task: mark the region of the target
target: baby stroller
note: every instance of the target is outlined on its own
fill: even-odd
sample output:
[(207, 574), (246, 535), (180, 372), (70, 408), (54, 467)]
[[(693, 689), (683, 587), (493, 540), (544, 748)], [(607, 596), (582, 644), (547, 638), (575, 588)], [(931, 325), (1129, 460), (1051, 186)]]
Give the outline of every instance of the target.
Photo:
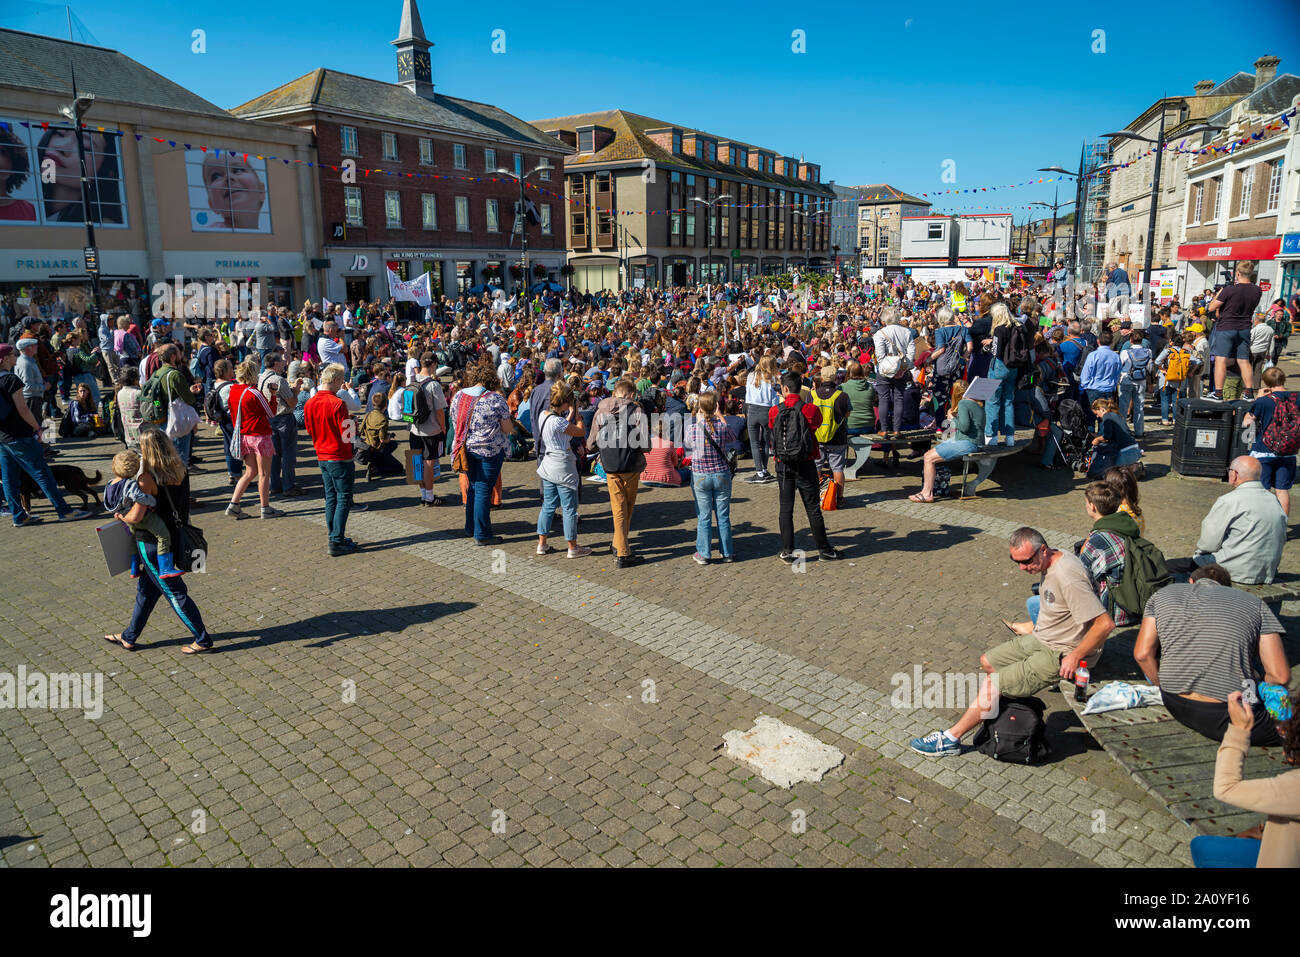
[(1088, 419), (1081, 404), (1071, 398), (1061, 398), (1056, 404), (1054, 411), (1054, 418), (1059, 429), (1052, 429), (1051, 436), (1058, 449), (1063, 460), (1073, 471), (1081, 473), (1086, 472), (1092, 457), (1091, 438), (1088, 427)]

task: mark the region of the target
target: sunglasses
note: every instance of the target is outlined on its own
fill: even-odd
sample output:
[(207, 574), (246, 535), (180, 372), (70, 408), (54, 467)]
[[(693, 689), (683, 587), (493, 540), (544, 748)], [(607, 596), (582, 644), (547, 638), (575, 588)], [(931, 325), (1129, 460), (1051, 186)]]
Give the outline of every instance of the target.
[(1027, 558), (1021, 559), (1017, 559), (1012, 553), (1010, 556), (1011, 560), (1016, 564), (1022, 568), (1027, 565), (1032, 564), (1041, 552), (1043, 546), (1039, 546)]

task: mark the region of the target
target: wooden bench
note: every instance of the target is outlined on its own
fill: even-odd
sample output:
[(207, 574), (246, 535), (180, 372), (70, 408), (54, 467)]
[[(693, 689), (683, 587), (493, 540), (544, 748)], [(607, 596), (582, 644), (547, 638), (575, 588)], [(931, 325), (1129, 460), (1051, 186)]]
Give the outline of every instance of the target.
[[(1146, 790), (1167, 806), (1170, 812), (1199, 833), (1230, 836), (1262, 823), (1265, 816), (1217, 801), (1213, 795), (1213, 782), (1219, 744), (1179, 724), (1162, 705), (1088, 715), (1082, 714), (1085, 703), (1075, 702), (1073, 682), (1062, 681), (1061, 688), (1067, 701), (1094, 739)], [(1246, 778), (1273, 777), (1292, 768), (1284, 762), (1281, 747), (1249, 749), (1243, 772)], [(1102, 684), (1090, 684), (1090, 693), (1098, 690)], [(1116, 651), (1108, 648), (1107, 656)]]
[[(1031, 444), (1031, 439), (1018, 440), (1012, 445), (985, 446), (973, 453), (962, 457), (963, 465), (962, 484), (956, 497), (963, 500), (968, 493), (973, 495), (978, 485), (991, 475), (998, 459), (1021, 452)], [(974, 482), (968, 485), (969, 472), (972, 461), (976, 464), (977, 472)]]

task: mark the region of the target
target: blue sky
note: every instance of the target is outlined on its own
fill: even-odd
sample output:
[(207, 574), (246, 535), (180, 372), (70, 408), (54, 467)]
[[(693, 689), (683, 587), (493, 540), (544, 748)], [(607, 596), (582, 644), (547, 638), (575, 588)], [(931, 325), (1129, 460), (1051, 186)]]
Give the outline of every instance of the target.
[[(1122, 127), (1162, 93), (1190, 93), (1196, 80), (1223, 80), (1265, 53), (1282, 57), (1280, 71), (1300, 73), (1300, 5), (1293, 0), (1246, 0), (1245, 4), (1183, 0), (1148, 16), (1140, 4), (955, 3), (938, 0), (877, 4), (835, 1), (805, 6), (764, 1), (708, 4), (572, 3), (550, 5), (547, 23), (538, 22), (536, 3), (443, 4), (425, 0), (420, 12), (433, 48), (434, 81), (441, 92), (496, 104), (527, 120), (620, 107), (820, 162), (824, 179), (846, 184), (886, 182), (912, 192), (1024, 182), (1039, 166), (1076, 164), (1082, 139)], [(320, 66), (393, 81), (401, 0), (282, 0), (239, 7), (207, 0), (103, 0), (72, 5), (73, 13), (100, 45), (117, 49), (222, 107), (232, 107)], [(66, 37), (64, 7), (5, 0), (0, 25)], [(948, 209), (998, 202), (1017, 204), (1052, 198), (1050, 184), (948, 199)], [(193, 30), (206, 30), (206, 54), (191, 52)], [(505, 54), (492, 53), (493, 30), (505, 30)], [(941, 183), (944, 160), (955, 163), (956, 183)], [(803, 30), (805, 53), (793, 53), (794, 31)], [(1097, 30), (1104, 31), (1104, 52), (1093, 52)]]

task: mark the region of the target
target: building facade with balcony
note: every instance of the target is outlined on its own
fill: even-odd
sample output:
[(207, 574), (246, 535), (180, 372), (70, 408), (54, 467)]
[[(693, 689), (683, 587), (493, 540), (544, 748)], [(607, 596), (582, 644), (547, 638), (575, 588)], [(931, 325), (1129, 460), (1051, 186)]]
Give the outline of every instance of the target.
[(857, 198), (858, 240), (861, 253), (861, 267), (898, 266), (903, 259), (903, 218), (928, 216), (932, 205), (929, 201), (906, 193), (887, 184), (853, 186)]
[(567, 148), (564, 171), (567, 191), (566, 230), (573, 285), (580, 291), (683, 285), (698, 282), (738, 281), (793, 269), (825, 269), (829, 265), (832, 191), (815, 164), (745, 142), (617, 109), (530, 122)]
[[(236, 115), (273, 121), (310, 130), (314, 134), (318, 163), (315, 176), (324, 231), (322, 277), (326, 296), (335, 301), (387, 299), (387, 266), (407, 280), (428, 271), (434, 292), (453, 295), (491, 281), (511, 290), (523, 284), (521, 229), (527, 228), (529, 284), (541, 279), (557, 280), (565, 260), (563, 162), (569, 149), (499, 107), (434, 92), (431, 57), (415, 0), (405, 0), (396, 47), (398, 82), (389, 83), (322, 67), (234, 109)], [(548, 167), (527, 177), (525, 212), (519, 215), (519, 186), (514, 178), (495, 172), (500, 168), (526, 174), (539, 167)]]
[[(1124, 129), (1154, 141), (1158, 137), (1160, 120), (1163, 111), (1166, 143), (1172, 144), (1163, 156), (1152, 260), (1153, 270), (1176, 267), (1179, 256), (1178, 247), (1185, 220), (1188, 169), (1197, 158), (1191, 151), (1208, 140), (1197, 134), (1186, 142), (1181, 132), (1204, 123), (1221, 124), (1238, 101), (1255, 99), (1264, 90), (1260, 103), (1291, 81), (1275, 74), (1279, 58), (1264, 55), (1255, 62), (1256, 73), (1240, 72), (1219, 84), (1206, 79), (1195, 84), (1195, 95), (1165, 97), (1150, 106)], [(1132, 280), (1137, 281), (1145, 261), (1155, 157), (1151, 143), (1142, 140), (1116, 139), (1110, 153), (1110, 163), (1130, 163), (1129, 167), (1110, 172), (1105, 225), (1105, 262), (1116, 262), (1125, 266)]]
[(1281, 276), (1278, 263), (1288, 206), (1295, 205), (1295, 182), (1288, 182), (1287, 153), (1291, 147), (1293, 123), (1282, 131), (1264, 131), (1270, 120), (1291, 107), (1300, 93), (1300, 77), (1285, 73), (1257, 86), (1255, 90), (1209, 120), (1213, 125), (1226, 127), (1223, 132), (1208, 134), (1197, 145), (1221, 146), (1247, 138), (1247, 143), (1228, 150), (1194, 155), (1185, 186), (1178, 261), (1177, 291), (1189, 297), (1230, 279), (1237, 261), (1258, 261), (1258, 278), (1267, 298), (1273, 298)]

